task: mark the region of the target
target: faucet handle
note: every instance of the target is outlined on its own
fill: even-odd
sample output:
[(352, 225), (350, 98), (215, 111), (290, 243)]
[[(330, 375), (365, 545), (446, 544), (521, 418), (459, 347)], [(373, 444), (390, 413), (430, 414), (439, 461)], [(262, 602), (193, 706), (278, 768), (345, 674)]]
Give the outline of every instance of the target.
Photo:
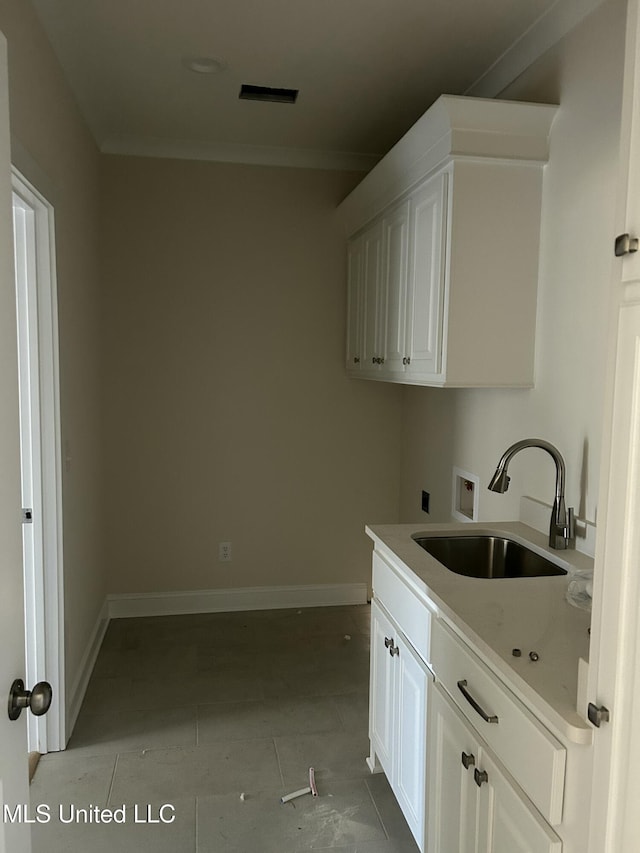
[(568, 547), (573, 547), (575, 543), (576, 530), (574, 508), (571, 507), (567, 509), (566, 518), (566, 523), (563, 529), (563, 535), (567, 543)]

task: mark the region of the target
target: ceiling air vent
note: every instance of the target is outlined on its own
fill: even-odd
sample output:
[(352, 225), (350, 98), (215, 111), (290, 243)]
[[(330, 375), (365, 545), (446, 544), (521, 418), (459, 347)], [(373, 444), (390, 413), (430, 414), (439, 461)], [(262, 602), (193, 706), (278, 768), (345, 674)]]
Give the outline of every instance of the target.
[(299, 90), (295, 89), (276, 88), (242, 84), (239, 96), (240, 99), (245, 99), (281, 103), (295, 103)]

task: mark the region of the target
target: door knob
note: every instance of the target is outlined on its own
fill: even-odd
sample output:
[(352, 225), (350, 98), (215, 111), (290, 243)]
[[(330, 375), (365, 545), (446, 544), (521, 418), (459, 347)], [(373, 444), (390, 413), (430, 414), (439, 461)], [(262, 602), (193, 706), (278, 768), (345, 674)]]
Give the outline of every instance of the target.
[(44, 714), (48, 711), (51, 704), (53, 692), (50, 684), (44, 681), (36, 684), (32, 691), (25, 690), (24, 683), (21, 679), (15, 679), (10, 690), (8, 704), (8, 715), (10, 720), (16, 720), (20, 715), (23, 709), (28, 707), (35, 716), (40, 716)]

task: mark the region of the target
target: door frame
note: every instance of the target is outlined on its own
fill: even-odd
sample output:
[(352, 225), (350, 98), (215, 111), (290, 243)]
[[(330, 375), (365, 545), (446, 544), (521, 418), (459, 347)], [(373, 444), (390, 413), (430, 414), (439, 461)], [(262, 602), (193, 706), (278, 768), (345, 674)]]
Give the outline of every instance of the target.
[(43, 753), (64, 749), (66, 744), (64, 648), (63, 528), (62, 521), (62, 466), (59, 381), (59, 353), (54, 216), (53, 205), (13, 166), (12, 183), (15, 223), (17, 207), (22, 225), (13, 233), (22, 254), (21, 263), (16, 258), (16, 287), (19, 335), (21, 410), (27, 402), (30, 423), (21, 423), (23, 438), (23, 459), (30, 446), (31, 495), (34, 523), (33, 559), (25, 559), (25, 610), (26, 684), (31, 685), (46, 679), (54, 687), (52, 704), (48, 713), (40, 718), (29, 714), (28, 731), (29, 750)]
[(640, 171), (637, 166), (640, 147), (640, 0), (628, 0), (627, 8), (617, 212), (611, 234), (612, 272), (606, 396), (603, 407), (603, 449), (601, 457), (600, 507), (596, 545), (590, 656), (586, 702), (609, 711), (609, 718), (594, 730), (594, 765), (591, 786), (589, 853), (629, 853), (637, 848), (640, 818), (637, 805), (640, 794), (640, 577), (637, 566), (640, 559), (640, 528), (637, 521), (640, 504), (640, 252), (613, 259), (614, 236), (626, 232), (640, 237)]

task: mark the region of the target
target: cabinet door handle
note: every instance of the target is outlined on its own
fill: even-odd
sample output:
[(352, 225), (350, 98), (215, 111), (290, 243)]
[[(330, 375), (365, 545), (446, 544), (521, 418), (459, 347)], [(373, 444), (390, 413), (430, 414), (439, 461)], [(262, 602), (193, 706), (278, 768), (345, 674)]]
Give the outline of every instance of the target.
[(484, 710), (467, 690), (467, 680), (460, 680), (456, 683), (459, 689), (467, 701), (482, 718), (485, 722), (498, 724), (499, 720), (498, 716), (487, 714)]
[(353, 362), (356, 364), (360, 363), (360, 359), (358, 356), (354, 356), (353, 358)]
[(392, 638), (385, 637), (384, 643), (386, 648), (389, 648), (394, 646), (394, 642)]
[(476, 768), (474, 771), (474, 780), (479, 788), (483, 783), (488, 782), (488, 775), (486, 771), (480, 771)]
[(398, 646), (394, 645), (393, 645), (389, 648), (389, 652), (391, 656), (399, 656), (399, 654), (400, 650)]
[(463, 765), (467, 770), (471, 766), (475, 766), (475, 758), (473, 754), (468, 754), (463, 751), (462, 753), (461, 760)]
[(625, 234), (618, 235), (615, 240), (615, 256), (620, 257), (630, 253), (634, 253), (638, 251), (639, 246), (639, 242), (638, 238), (633, 237), (628, 233), (623, 233)]

